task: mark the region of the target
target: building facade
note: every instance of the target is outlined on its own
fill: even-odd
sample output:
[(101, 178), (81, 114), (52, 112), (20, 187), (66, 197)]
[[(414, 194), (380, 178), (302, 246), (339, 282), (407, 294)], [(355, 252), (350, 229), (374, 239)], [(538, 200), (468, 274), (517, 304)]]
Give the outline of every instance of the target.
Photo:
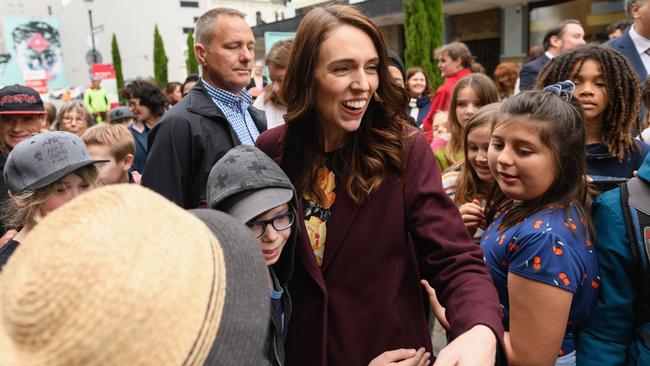
[[(8, 24), (37, 22), (51, 24), (58, 33), (60, 68), (64, 73), (65, 86), (57, 84), (54, 88), (81, 85), (85, 86), (89, 80), (89, 64), (85, 58), (92, 47), (92, 40), (90, 36), (90, 23), (88, 11), (92, 11), (93, 25), (96, 31), (94, 36), (95, 46), (101, 57), (103, 63), (112, 63), (111, 40), (114, 33), (118, 42), (121, 55), (124, 79), (153, 76), (153, 46), (154, 26), (158, 26), (168, 59), (168, 80), (184, 81), (187, 73), (185, 63), (188, 53), (186, 42), (187, 33), (193, 31), (195, 21), (206, 10), (216, 7), (229, 7), (237, 9), (247, 14), (247, 22), (252, 26), (294, 16), (293, 7), (282, 0), (199, 0), (193, 1), (163, 0), (0, 0), (0, 79), (13, 80), (20, 77), (21, 69), (15, 66), (16, 57), (12, 57), (7, 63), (2, 62), (16, 53), (14, 32), (5, 33)], [(48, 45), (55, 44), (45, 36)], [(16, 77), (9, 78), (9, 73)]]
[[(606, 26), (626, 18), (622, 0), (455, 0), (443, 0), (443, 9), (445, 20), (444, 42), (459, 41), (465, 42), (490, 75), (500, 61), (522, 62), (527, 54), (530, 47), (540, 44), (547, 27), (566, 19), (571, 18), (580, 20), (585, 28), (587, 40), (597, 42), (606, 40)], [(404, 41), (403, 25), (404, 17), (402, 0), (349, 0), (349, 2), (361, 7), (380, 27), (389, 47), (403, 55)], [(303, 15), (314, 6), (326, 4), (332, 1), (314, 0), (293, 0), (297, 18), (262, 25), (252, 28), (261, 43), (265, 32), (288, 32), (295, 31)]]

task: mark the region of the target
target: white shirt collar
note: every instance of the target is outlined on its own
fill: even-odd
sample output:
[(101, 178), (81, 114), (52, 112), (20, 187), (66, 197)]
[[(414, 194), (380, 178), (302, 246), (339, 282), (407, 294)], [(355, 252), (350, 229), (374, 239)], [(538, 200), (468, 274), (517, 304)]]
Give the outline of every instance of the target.
[(630, 37), (632, 40), (639, 55), (643, 55), (650, 47), (650, 40), (649, 40), (645, 38), (640, 35), (635, 31), (634, 26), (631, 26), (629, 32)]
[(554, 57), (549, 51), (545, 51), (545, 56), (549, 58), (549, 59), (553, 59)]

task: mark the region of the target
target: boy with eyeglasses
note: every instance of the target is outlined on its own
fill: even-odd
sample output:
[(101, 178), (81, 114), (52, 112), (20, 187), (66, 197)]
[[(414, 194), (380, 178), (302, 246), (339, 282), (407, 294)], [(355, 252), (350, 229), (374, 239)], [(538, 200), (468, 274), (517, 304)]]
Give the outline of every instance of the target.
[(212, 168), (207, 181), (206, 193), (207, 203), (210, 208), (228, 213), (250, 228), (253, 236), (257, 238), (269, 271), (268, 283), (271, 300), (271, 322), (265, 350), (265, 358), (273, 365), (284, 365), (284, 341), (291, 311), (291, 302), (286, 288), (293, 269), (293, 261), (297, 231), (297, 202), (295, 190), (288, 177), (274, 161), (257, 148), (249, 145), (240, 145), (227, 152)]

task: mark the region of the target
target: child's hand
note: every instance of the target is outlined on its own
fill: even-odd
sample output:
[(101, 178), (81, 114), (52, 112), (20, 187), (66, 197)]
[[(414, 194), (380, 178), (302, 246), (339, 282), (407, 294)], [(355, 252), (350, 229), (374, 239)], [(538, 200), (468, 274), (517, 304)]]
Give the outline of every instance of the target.
[(417, 350), (411, 349), (399, 349), (385, 352), (371, 361), (370, 366), (427, 366), (430, 362), (430, 354), (423, 348)]
[(470, 236), (474, 236), (475, 233), (479, 226), (485, 219), (484, 208), (480, 206), (480, 202), (476, 199), (471, 202), (461, 205), (459, 209), (461, 216), (466, 228), (470, 234)]
[(436, 295), (435, 291), (429, 284), (426, 280), (421, 280), (421, 283), (427, 292), (432, 311), (434, 315), (443, 328), (448, 331), (451, 330), (445, 314), (446, 310), (439, 302)]

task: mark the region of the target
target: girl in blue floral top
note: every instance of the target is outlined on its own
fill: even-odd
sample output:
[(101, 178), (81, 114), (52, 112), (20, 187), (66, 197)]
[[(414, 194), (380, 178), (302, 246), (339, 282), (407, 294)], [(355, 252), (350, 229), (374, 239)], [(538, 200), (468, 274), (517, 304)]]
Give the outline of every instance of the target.
[(510, 364), (575, 365), (575, 332), (586, 319), (595, 304), (599, 282), (597, 256), (590, 240), (590, 219), (587, 213), (588, 203), (585, 179), (584, 138), (584, 120), (578, 105), (570, 101), (574, 87), (571, 82), (562, 82), (544, 91), (524, 92), (505, 101), (492, 127), (488, 157), (488, 164), (500, 189), (495, 189), (487, 201), (491, 203), (486, 211), (486, 217), (491, 224), (481, 239), (481, 245), (504, 311), (505, 338)]

